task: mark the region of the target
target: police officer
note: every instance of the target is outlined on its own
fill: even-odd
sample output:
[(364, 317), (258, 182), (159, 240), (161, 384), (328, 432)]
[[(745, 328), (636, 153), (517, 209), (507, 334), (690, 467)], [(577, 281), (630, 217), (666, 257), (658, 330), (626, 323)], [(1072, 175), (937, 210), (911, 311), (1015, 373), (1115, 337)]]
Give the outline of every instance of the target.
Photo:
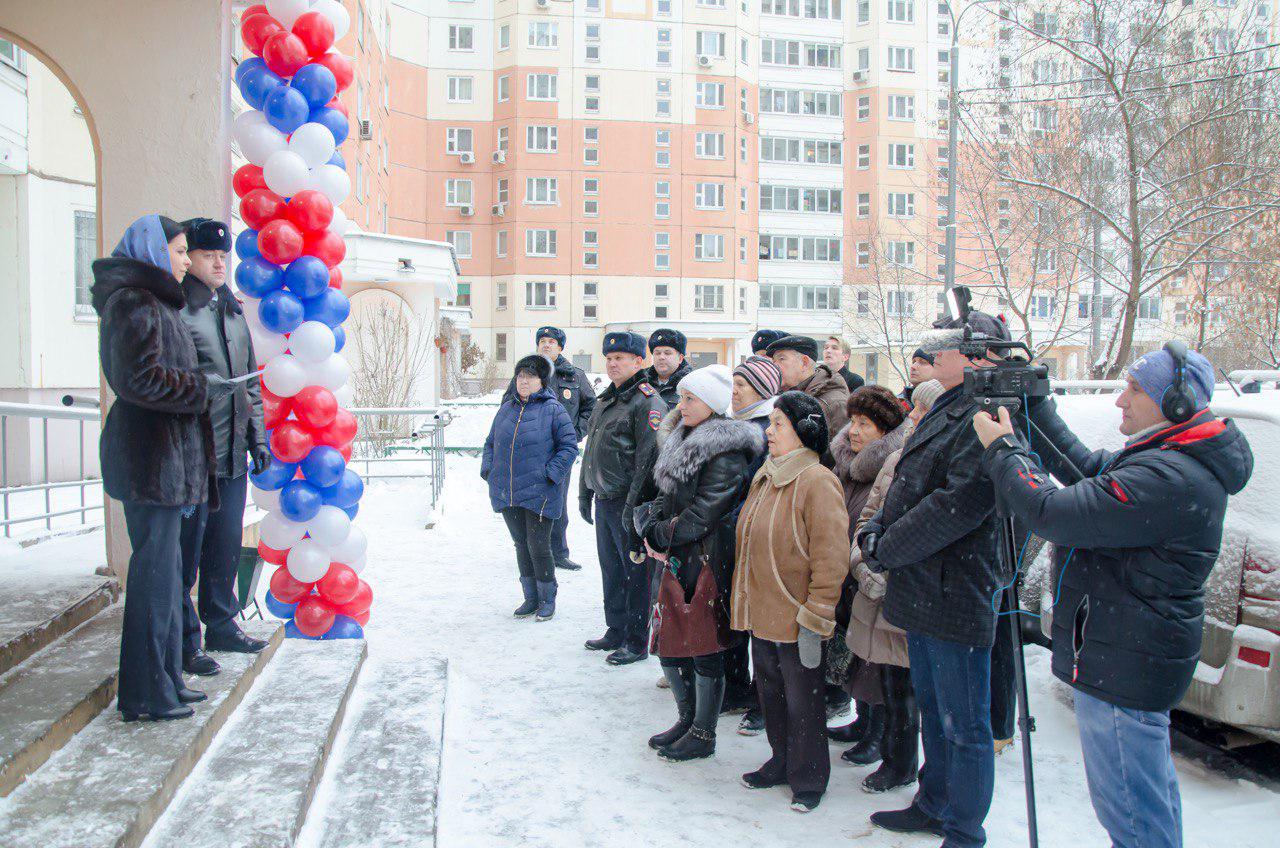
[(792, 335), (786, 331), (770, 329), (760, 329), (752, 336), (751, 345), (752, 354), (757, 356), (768, 357), (767, 348), (774, 342)]
[(648, 658), (649, 593), (643, 545), (635, 530), (632, 513), (657, 456), (657, 431), (668, 408), (647, 380), (643, 362), (646, 346), (645, 337), (629, 332), (606, 333), (603, 346), (607, 375), (612, 383), (600, 396), (591, 419), (580, 479), (580, 513), (585, 521), (595, 524), (598, 554), (601, 568), (607, 632), (602, 637), (585, 642), (586, 649), (610, 651), (606, 659), (610, 665), (624, 665)]
[[(266, 642), (246, 636), (233, 621), (240, 608), (235, 591), (246, 500), (249, 455), (256, 474), (270, 464), (258, 379), (250, 379), (221, 394), (210, 406), (217, 474), (217, 508), (211, 512), (208, 501), (182, 522), (181, 541), (183, 568), (183, 670), (189, 674), (210, 675), (218, 673), (218, 663), (201, 649), (201, 621), (205, 627), (204, 649), (251, 653), (262, 650)], [(257, 369), (251, 338), (240, 304), (226, 284), (226, 257), (232, 243), (228, 225), (202, 217), (185, 221), (191, 265), (182, 284), (186, 302), (180, 313), (195, 345), (200, 369), (212, 389)], [(198, 612), (190, 596), (199, 575)]]
[(687, 339), (684, 334), (674, 329), (660, 328), (652, 333), (648, 340), (648, 347), (653, 363), (646, 371), (646, 381), (656, 389), (669, 410), (674, 409), (679, 400), (677, 388), (679, 381), (693, 369), (686, 360)]

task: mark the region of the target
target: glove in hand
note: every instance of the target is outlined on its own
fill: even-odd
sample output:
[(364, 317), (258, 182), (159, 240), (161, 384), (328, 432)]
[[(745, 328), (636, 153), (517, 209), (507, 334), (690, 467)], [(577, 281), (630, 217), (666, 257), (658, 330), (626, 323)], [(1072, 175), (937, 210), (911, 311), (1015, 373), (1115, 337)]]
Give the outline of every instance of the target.
[(797, 646), (801, 665), (807, 669), (816, 669), (821, 661), (821, 645), (824, 640), (819, 634), (801, 625), (799, 629)]

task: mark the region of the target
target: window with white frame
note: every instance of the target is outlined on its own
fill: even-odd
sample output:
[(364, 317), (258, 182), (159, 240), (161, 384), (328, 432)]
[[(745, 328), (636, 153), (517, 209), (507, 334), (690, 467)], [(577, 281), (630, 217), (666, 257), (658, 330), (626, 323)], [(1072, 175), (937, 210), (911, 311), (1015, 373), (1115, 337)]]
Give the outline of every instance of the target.
[(861, 122), (869, 121), (870, 117), (870, 97), (865, 95), (857, 97), (856, 106), (856, 119)]
[(761, 14), (823, 20), (841, 20), (841, 0), (761, 0)]
[(558, 47), (558, 21), (534, 21), (528, 23), (528, 30), (527, 45), (532, 48), (541, 49), (550, 49)]
[(696, 55), (717, 58), (724, 58), (726, 47), (726, 34), (722, 31), (697, 30), (695, 40)]
[(583, 206), (583, 214), (587, 216), (597, 216), (599, 213), (599, 178), (587, 178), (583, 180), (583, 193), (584, 197)]
[(669, 168), (671, 163), (671, 150), (661, 149), (656, 151), (655, 152), (655, 166), (661, 168)]
[(550, 309), (556, 307), (556, 281), (525, 281), (525, 304), (528, 309)]
[(855, 261), (856, 267), (863, 268), (869, 267), (870, 263), (870, 242), (858, 242), (856, 245), (856, 259)]
[(760, 211), (769, 211), (839, 213), (842, 209), (842, 190), (837, 188), (784, 186), (764, 184), (760, 185)]
[(696, 158), (723, 159), (725, 155), (725, 134), (721, 132), (698, 131), (695, 136), (695, 154)]
[(744, 186), (740, 188), (739, 210), (744, 213), (748, 212), (748, 188)]
[(1058, 128), (1058, 113), (1056, 108), (1052, 106), (1038, 106), (1033, 111), (1033, 129), (1038, 133), (1044, 135), (1055, 133)]
[(696, 5), (700, 7), (720, 9), (725, 9), (725, 0), (696, 0)]
[(870, 145), (863, 144), (858, 146), (857, 153), (856, 167), (860, 170), (869, 169), (870, 165)]
[(666, 283), (655, 283), (654, 288), (654, 298), (660, 300), (664, 300), (669, 298), (669, 285)]
[(497, 98), (499, 102), (507, 102), (510, 98), (510, 75), (503, 75), (498, 77), (497, 82)]
[(446, 184), (446, 205), (452, 207), (473, 206), (473, 185), (471, 179), (447, 179)]
[(870, 68), (870, 63), (871, 51), (869, 47), (862, 47), (857, 50), (856, 66), (856, 70), (865, 74), (869, 72)]
[(701, 261), (724, 261), (724, 235), (716, 233), (695, 233), (694, 242), (694, 259)]
[(722, 312), (724, 308), (724, 287), (720, 285), (695, 285), (694, 300), (694, 311), (709, 312)]
[(695, 207), (699, 209), (720, 210), (724, 209), (724, 184), (714, 182), (698, 182), (695, 187)]
[(601, 89), (601, 77), (597, 74), (589, 74), (584, 76), (584, 91), (591, 94), (599, 93)]
[[(75, 297), (75, 314), (79, 316), (94, 317), (96, 313), (92, 306), (90, 290), (93, 284), (92, 263), (98, 254), (97, 241), (96, 212), (84, 210), (75, 210), (73, 214), (74, 227)], [(15, 46), (13, 55), (17, 57)]]
[(1033, 259), (1035, 268), (1038, 272), (1047, 273), (1053, 273), (1057, 271), (1058, 267), (1058, 260), (1056, 248), (1035, 248), (1033, 252)]
[(671, 246), (670, 232), (655, 232), (655, 250), (669, 250)]
[(761, 234), (759, 238), (760, 246), (760, 259), (774, 261), (837, 262), (841, 260), (841, 239), (814, 236)]
[(915, 267), (915, 242), (910, 240), (890, 240), (887, 245), (886, 255), (890, 262), (904, 267)]
[(886, 98), (887, 108), (887, 115), (889, 120), (915, 120), (915, 98), (911, 95), (891, 95)]
[(840, 287), (827, 285), (761, 284), (759, 288), (760, 294), (759, 308), (764, 309), (777, 309), (823, 311), (835, 311), (840, 309)]
[(558, 179), (553, 177), (527, 177), (526, 182), (526, 189), (525, 200), (526, 204), (541, 205), (554, 204), (558, 203)]
[(583, 259), (583, 265), (587, 268), (598, 268), (599, 262), (599, 242), (598, 231), (594, 230), (583, 230), (583, 246), (584, 250)]
[(448, 91), (448, 102), (459, 103), (469, 103), (473, 101), (473, 78), (469, 76), (450, 76), (447, 81)]
[(506, 204), (509, 200), (509, 180), (506, 178), (497, 179), (496, 202), (500, 204)]
[(594, 147), (589, 147), (583, 149), (583, 155), (584, 165), (591, 166), (595, 166), (599, 164), (599, 149)]
[(554, 101), (558, 99), (558, 75), (551, 73), (532, 73), (527, 75), (526, 99), (533, 101)]
[(892, 23), (905, 23), (909, 24), (914, 22), (914, 0), (887, 0), (887, 20)]
[(555, 229), (549, 229), (531, 228), (526, 230), (526, 256), (543, 258), (556, 256), (556, 248), (557, 234)]
[(588, 126), (584, 128), (584, 144), (599, 144), (599, 126)]
[(1144, 320), (1159, 320), (1161, 316), (1161, 300), (1159, 294), (1148, 294), (1140, 297), (1138, 307), (1138, 318)]
[(656, 64), (660, 67), (667, 67), (671, 65), (672, 61), (672, 45), (671, 30), (667, 28), (657, 28), (656, 33), (657, 44), (656, 53)]
[(505, 154), (509, 149), (509, 128), (506, 126), (500, 126), (497, 132), (497, 149)]
[(526, 151), (537, 153), (555, 153), (558, 148), (558, 130), (557, 126), (535, 125), (529, 125), (526, 129)]
[(724, 108), (725, 102), (725, 87), (723, 83), (706, 81), (697, 81), (695, 91), (695, 103), (698, 108)]
[(670, 270), (670, 254), (665, 252), (656, 252), (654, 257), (655, 263), (655, 270), (665, 271)]
[(671, 17), (672, 13), (672, 4), (673, 0), (655, 0), (654, 13), (656, 17)]
[[(499, 362), (506, 362), (508, 355), (508, 335), (505, 333), (495, 333), (495, 359)], [(506, 309), (505, 283), (500, 284), (500, 286), (503, 290), (500, 309)]]
[(1055, 317), (1056, 313), (1056, 299), (1050, 295), (1033, 295), (1030, 299), (1028, 312), (1030, 317), (1034, 319), (1051, 319)]
[(870, 214), (870, 193), (857, 193), (856, 202), (856, 214), (858, 218), (867, 218)]
[(815, 139), (803, 139), (772, 137), (761, 137), (761, 161), (786, 162), (805, 164), (838, 165), (842, 163), (842, 149), (841, 142)]
[(870, 19), (871, 0), (856, 0), (856, 22), (860, 25), (869, 23)]
[(888, 71), (907, 72), (914, 72), (915, 68), (914, 55), (914, 48), (910, 47), (889, 45), (887, 49), (888, 53), (887, 66)]
[(914, 313), (915, 291), (896, 289), (886, 292), (886, 311), (889, 316), (897, 318), (912, 317)]
[(457, 230), (446, 231), (446, 240), (453, 245), (456, 257), (460, 259), (472, 258), (472, 235), (471, 231)]
[(459, 51), (472, 51), (474, 47), (474, 28), (468, 25), (450, 24), (448, 28), (448, 46), (450, 50)]
[(888, 152), (889, 168), (904, 169), (910, 169), (915, 167), (915, 148), (913, 143), (889, 143)]
[(834, 44), (807, 42), (777, 38), (762, 38), (761, 43), (761, 54), (760, 63), (764, 65), (776, 65), (798, 67), (829, 68), (838, 69), (841, 65), (841, 46)]
[(498, 258), (505, 258), (508, 254), (508, 230), (497, 230), (495, 237), (495, 253)]
[(915, 194), (911, 192), (890, 192), (887, 196), (887, 213), (890, 217), (905, 218), (915, 217)]
[(469, 128), (446, 128), (446, 153), (453, 155), (469, 152), (473, 152), (473, 130)]
[(841, 116), (841, 93), (837, 91), (828, 91), (793, 89), (761, 88), (759, 92), (759, 109), (763, 113), (824, 116)]
[[(498, 282), (496, 285), (495, 298), (496, 304), (495, 308), (500, 311), (507, 309), (508, 285), (506, 282)], [(497, 334), (501, 344), (500, 350), (499, 361), (505, 361), (506, 355), (505, 350), (506, 334)]]

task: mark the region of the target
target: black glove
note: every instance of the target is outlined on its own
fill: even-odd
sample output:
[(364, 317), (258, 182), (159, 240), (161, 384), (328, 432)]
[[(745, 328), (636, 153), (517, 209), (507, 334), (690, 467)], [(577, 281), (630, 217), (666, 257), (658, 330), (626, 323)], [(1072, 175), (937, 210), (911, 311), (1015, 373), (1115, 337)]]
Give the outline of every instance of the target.
[(206, 374), (207, 392), (207, 400), (210, 405), (223, 399), (231, 395), (237, 389), (235, 384), (217, 374)]
[(876, 573), (882, 573), (886, 570), (881, 566), (876, 557), (878, 546), (883, 530), (881, 526), (870, 521), (857, 536), (857, 543), (862, 554), (864, 563), (872, 571)]
[(259, 475), (266, 471), (271, 464), (272, 458), (271, 453), (268, 446), (264, 444), (258, 444), (250, 448), (250, 455), (252, 462), (253, 474)]
[(592, 515), (593, 507), (593, 494), (587, 493), (579, 496), (579, 511), (581, 516), (586, 523), (590, 524), (594, 523)]

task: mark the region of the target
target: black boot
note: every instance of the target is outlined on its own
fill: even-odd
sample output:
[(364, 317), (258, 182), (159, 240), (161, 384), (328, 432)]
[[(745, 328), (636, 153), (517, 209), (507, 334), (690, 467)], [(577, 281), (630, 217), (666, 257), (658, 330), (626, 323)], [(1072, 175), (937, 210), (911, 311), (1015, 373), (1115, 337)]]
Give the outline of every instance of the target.
[(855, 720), (846, 725), (833, 728), (827, 728), (826, 732), (829, 740), (840, 744), (851, 745), (861, 741), (865, 733), (869, 719), (870, 705), (860, 700), (854, 702), (856, 713)]
[(695, 716), (691, 727), (679, 740), (659, 750), (659, 756), (669, 761), (678, 762), (709, 757), (715, 754), (716, 726), (725, 687), (725, 679), (723, 675), (711, 677), (695, 673)]
[(841, 716), (849, 715), (852, 701), (851, 696), (840, 687), (832, 684), (825, 684), (825, 692), (824, 696), (826, 709), (826, 716), (828, 721)]
[(621, 633), (613, 628), (608, 628), (603, 636), (597, 639), (586, 640), (584, 647), (589, 650), (598, 651), (613, 651), (619, 648), (623, 642), (623, 638)]
[(692, 668), (684, 666), (663, 666), (663, 672), (675, 699), (678, 715), (677, 723), (666, 731), (652, 736), (648, 743), (651, 748), (658, 750), (675, 742), (687, 733), (694, 720), (695, 700), (693, 674)]
[(920, 809), (913, 800), (910, 807), (901, 810), (877, 812), (870, 815), (870, 820), (873, 825), (893, 832), (906, 833), (924, 833), (944, 837), (943, 824), (940, 820), (932, 818)]
[(184, 673), (201, 676), (212, 676), (218, 674), (220, 670), (220, 666), (211, 656), (198, 649), (194, 652), (189, 654), (184, 652), (182, 667)]
[(860, 741), (841, 755), (843, 761), (856, 765), (868, 765), (876, 762), (881, 759), (880, 744), (885, 722), (885, 709), (883, 705), (875, 705), (870, 707), (868, 714), (868, 722), (865, 733)]
[(557, 592), (557, 582), (553, 581), (537, 581), (537, 597), (538, 601), (536, 619), (538, 621), (548, 621), (555, 615), (555, 603)]
[(885, 695), (885, 728), (881, 743), (882, 765), (864, 780), (862, 786), (865, 791), (875, 793), (911, 785), (917, 781), (918, 758), (919, 714), (908, 670), (884, 665), (881, 671), (882, 688)]
[(523, 603), (517, 607), (513, 614), (516, 618), (526, 618), (533, 615), (537, 611), (539, 604), (536, 579), (532, 577), (521, 577), (520, 581), (524, 597)]

